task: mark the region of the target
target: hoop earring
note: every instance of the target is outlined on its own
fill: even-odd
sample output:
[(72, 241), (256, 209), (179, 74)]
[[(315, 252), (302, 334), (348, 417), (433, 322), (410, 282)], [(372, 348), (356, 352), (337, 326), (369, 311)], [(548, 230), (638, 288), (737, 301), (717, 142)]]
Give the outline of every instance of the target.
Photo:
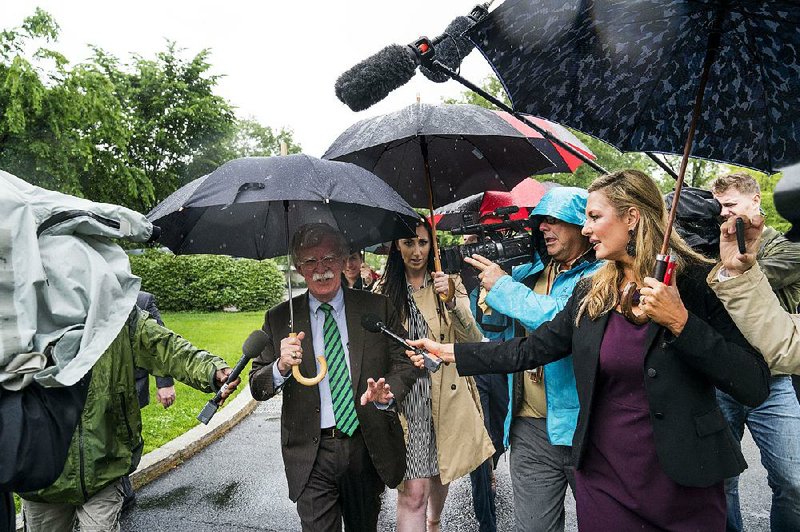
[(629, 256), (634, 257), (636, 256), (636, 248), (635, 233), (634, 229), (629, 229), (629, 240), (626, 246), (626, 252)]

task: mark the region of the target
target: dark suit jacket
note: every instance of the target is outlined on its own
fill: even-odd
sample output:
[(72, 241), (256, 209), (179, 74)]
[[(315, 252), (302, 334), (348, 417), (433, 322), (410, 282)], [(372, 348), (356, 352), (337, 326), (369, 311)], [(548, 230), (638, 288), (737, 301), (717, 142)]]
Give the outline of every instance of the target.
[[(351, 377), (360, 429), (376, 470), (385, 484), (395, 488), (402, 480), (406, 469), (404, 436), (397, 414), (393, 409), (379, 410), (374, 404), (360, 405), (359, 400), (367, 386), (367, 379), (384, 377), (390, 385), (397, 405), (404, 399), (416, 377), (416, 371), (402, 348), (380, 333), (369, 333), (361, 327), (361, 316), (370, 313), (377, 315), (391, 329), (404, 336), (404, 332), (388, 299), (384, 296), (362, 291), (343, 289), (348, 333)], [(281, 423), (282, 449), (290, 499), (296, 502), (307, 482), (317, 454), (320, 435), (320, 400), (318, 386), (310, 387), (298, 384), (291, 376), (283, 386), (283, 401)], [(263, 353), (253, 361), (249, 381), (253, 397), (258, 400), (270, 399), (276, 392), (273, 381), (273, 365), (280, 355), (280, 341), (289, 335), (288, 302), (283, 302), (267, 312), (263, 328), (271, 340)], [(304, 376), (316, 375), (316, 368), (310, 322), (308, 294), (294, 297), (295, 332), (306, 332), (302, 345), (304, 355), (301, 370)]]
[[(756, 407), (769, 395), (769, 370), (764, 360), (744, 339), (717, 298), (705, 283), (706, 268), (697, 267), (679, 277), (676, 283), (690, 318), (677, 338), (654, 323), (650, 323), (643, 362), (645, 384), (658, 459), (666, 474), (680, 485), (704, 487), (738, 474), (747, 467), (739, 446), (716, 402), (715, 386), (747, 406)], [(576, 328), (575, 321), (580, 301), (589, 289), (591, 279), (578, 284), (566, 307), (551, 321), (545, 323), (527, 337), (502, 343), (456, 344), (455, 349), (457, 368), (462, 375), (514, 372), (537, 367), (572, 354), (580, 406), (580, 411), (572, 446), (576, 467), (580, 468), (586, 447), (601, 343), (608, 319), (608, 313), (593, 321), (584, 314)]]
[[(140, 408), (143, 408), (149, 404), (149, 373), (144, 368), (136, 368), (134, 373), (138, 400)], [(141, 309), (149, 313), (156, 321), (159, 325), (164, 326), (159, 310), (156, 304), (156, 300), (154, 295), (148, 292), (140, 291), (137, 297), (136, 306)], [(163, 388), (173, 386), (174, 382), (173, 378), (168, 376), (164, 377), (156, 376), (156, 384), (158, 388)]]

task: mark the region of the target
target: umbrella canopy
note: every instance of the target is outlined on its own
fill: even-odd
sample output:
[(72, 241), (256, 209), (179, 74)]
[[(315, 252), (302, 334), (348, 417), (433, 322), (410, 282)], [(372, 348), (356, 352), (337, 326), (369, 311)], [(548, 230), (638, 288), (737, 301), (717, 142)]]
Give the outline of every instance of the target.
[(414, 207), (427, 207), (430, 203), (425, 174), (425, 149), (429, 166), (434, 205), (441, 205), (488, 190), (509, 190), (522, 180), (535, 173), (554, 168), (554, 164), (531, 143), (525, 135), (495, 113), (482, 107), (466, 104), (429, 105), (417, 103), (396, 112), (359, 121), (343, 132), (328, 149), (322, 158), (355, 163), (373, 172), (389, 184)]
[[(553, 169), (545, 169), (535, 173), (534, 175), (549, 173), (573, 173), (584, 161), (574, 155), (561, 146), (547, 139), (540, 133), (511, 114), (504, 111), (494, 111), (516, 129), (525, 134), (534, 145), (552, 161), (554, 165)], [(559, 124), (537, 117), (525, 115), (525, 118), (544, 130), (551, 133), (556, 137), (587, 157), (587, 158), (595, 161), (596, 157), (590, 149), (565, 127)]]
[[(320, 222), (329, 224), (342, 232), (354, 250), (380, 242), (412, 235), (419, 216), (395, 191), (373, 174), (356, 165), (319, 159), (302, 154), (277, 157), (252, 157), (229, 161), (210, 174), (192, 181), (168, 197), (148, 214), (148, 219), (163, 229), (159, 242), (179, 254), (206, 253), (260, 259), (286, 254), (288, 238), (303, 224)], [(288, 206), (288, 228), (285, 214)]]
[(563, 123), (615, 145), (619, 150), (682, 153), (713, 25), (720, 28), (717, 56), (711, 68), (691, 155), (772, 172), (800, 161), (800, 35), (800, 3), (789, 0), (761, 1), (741, 0), (507, 0), (473, 28), (469, 35), (496, 71), (517, 110)]
[(490, 191), (473, 195), (438, 208), (433, 212), (436, 219), (437, 227), (443, 230), (451, 230), (461, 226), (477, 223), (491, 223), (500, 221), (500, 219), (488, 216), (498, 208), (515, 205), (521, 208), (518, 212), (509, 216), (511, 220), (528, 218), (529, 210), (536, 206), (540, 200), (549, 189), (560, 185), (550, 182), (540, 182), (534, 179), (525, 179), (516, 186), (510, 192)]

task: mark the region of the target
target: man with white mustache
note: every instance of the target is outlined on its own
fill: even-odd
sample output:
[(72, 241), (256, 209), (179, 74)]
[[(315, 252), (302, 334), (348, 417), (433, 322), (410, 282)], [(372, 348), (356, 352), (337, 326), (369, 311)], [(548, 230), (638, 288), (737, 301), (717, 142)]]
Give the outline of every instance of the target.
[[(516, 532), (563, 531), (565, 526), (564, 500), (567, 486), (574, 486), (574, 469), (570, 453), (579, 407), (571, 356), (533, 370), (514, 374), (511, 405), (512, 417), (509, 439), (511, 448), (510, 469), (514, 494), (515, 528)], [(596, 258), (587, 238), (581, 234), (588, 195), (585, 190), (574, 187), (557, 187), (548, 191), (531, 213), (537, 250), (530, 263), (515, 267), (510, 276), (493, 262), (477, 254), (464, 261), (478, 269), (482, 292), (475, 304), (488, 306), (495, 313), (517, 320), (526, 330), (534, 330), (541, 324), (552, 319), (565, 305), (579, 280), (593, 274), (603, 263)], [(503, 333), (491, 335), (491, 340), (507, 340), (519, 333), (515, 326), (510, 326)]]
[[(290, 500), (296, 501), (303, 531), (340, 531), (344, 520), (345, 530), (376, 531), (384, 486), (395, 487), (402, 481), (406, 469), (404, 436), (395, 407), (407, 395), (417, 373), (401, 346), (389, 342), (385, 335), (367, 333), (360, 325), (363, 314), (373, 314), (401, 337), (407, 336), (386, 296), (342, 287), (341, 277), (350, 248), (341, 234), (326, 224), (308, 224), (300, 228), (294, 236), (291, 249), (294, 265), (307, 282), (308, 292), (294, 298), (294, 331), (289, 330), (289, 302), (282, 303), (267, 311), (263, 328), (271, 340), (263, 352), (253, 363), (249, 378), (253, 398), (265, 401), (283, 389), (281, 427), (283, 456)], [(302, 385), (292, 377), (292, 366), (298, 366), (305, 377), (316, 375), (320, 369), (315, 359), (325, 357), (329, 371), (317, 385)]]

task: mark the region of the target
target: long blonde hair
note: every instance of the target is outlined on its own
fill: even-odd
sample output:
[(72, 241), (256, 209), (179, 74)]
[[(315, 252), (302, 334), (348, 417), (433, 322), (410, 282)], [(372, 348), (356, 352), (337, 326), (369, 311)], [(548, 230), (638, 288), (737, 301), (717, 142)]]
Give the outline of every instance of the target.
[[(633, 271), (638, 280), (651, 275), (663, 240), (668, 218), (663, 198), (655, 182), (643, 172), (632, 169), (627, 169), (600, 176), (588, 188), (588, 192), (601, 192), (615, 209), (616, 216), (621, 218), (632, 206), (640, 212), (640, 218), (635, 228), (634, 236), (636, 253), (634, 258)], [(576, 319), (576, 325), (585, 311), (593, 320), (616, 307), (620, 299), (620, 286), (624, 279), (624, 271), (621, 263), (614, 261), (607, 261), (592, 277), (590, 290), (582, 301)], [(688, 265), (713, 262), (691, 249), (676, 232), (672, 231), (670, 237), (671, 256), (676, 262), (676, 275), (685, 270)]]

